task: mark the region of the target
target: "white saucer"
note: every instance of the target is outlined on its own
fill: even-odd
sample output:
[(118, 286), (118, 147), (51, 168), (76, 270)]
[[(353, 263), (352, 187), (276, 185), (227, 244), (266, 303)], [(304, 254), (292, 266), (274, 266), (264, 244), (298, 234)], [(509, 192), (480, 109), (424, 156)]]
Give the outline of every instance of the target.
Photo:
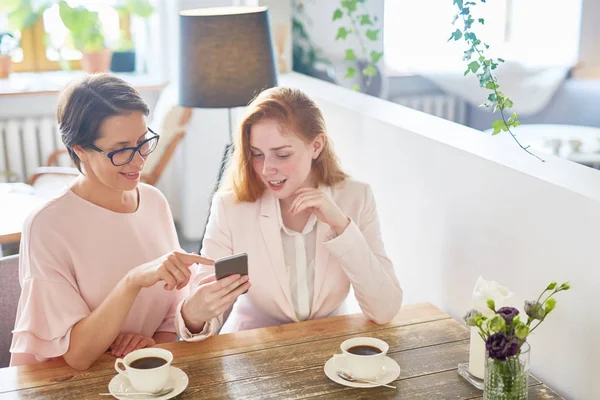
[[(170, 393), (160, 397), (147, 397), (135, 396), (136, 399), (141, 400), (149, 399), (158, 400), (168, 400), (182, 393), (187, 387), (189, 383), (189, 380), (185, 372), (178, 368), (171, 366), (171, 375), (166, 385), (167, 389), (172, 387), (175, 389)], [(119, 393), (130, 393), (137, 392), (131, 385), (129, 380), (124, 375), (118, 374), (113, 377), (108, 386), (110, 393), (116, 398), (120, 400), (131, 400), (132, 396), (119, 396)]]
[(398, 363), (390, 357), (385, 358), (383, 369), (383, 374), (376, 380), (377, 384), (362, 383), (356, 382), (349, 382), (339, 377), (336, 373), (337, 369), (334, 363), (334, 356), (325, 363), (324, 370), (328, 378), (335, 382), (345, 386), (357, 388), (367, 388), (378, 387), (383, 384), (388, 384), (396, 379), (400, 376), (401, 369)]

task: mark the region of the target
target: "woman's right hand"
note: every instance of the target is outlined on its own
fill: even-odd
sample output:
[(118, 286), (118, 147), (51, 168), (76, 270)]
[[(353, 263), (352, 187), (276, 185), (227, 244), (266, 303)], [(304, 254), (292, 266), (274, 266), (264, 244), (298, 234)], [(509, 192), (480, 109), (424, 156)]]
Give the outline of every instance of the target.
[(200, 281), (198, 285), (184, 302), (182, 308), (182, 315), (187, 325), (202, 325), (213, 318), (217, 317), (232, 307), (238, 297), (249, 289), (251, 285), (247, 275), (242, 276), (235, 274), (217, 281), (214, 275), (209, 276)]
[(150, 287), (160, 281), (165, 281), (164, 290), (181, 289), (187, 285), (192, 274), (190, 268), (193, 264), (213, 265), (214, 261), (200, 256), (196, 254), (177, 251), (175, 251), (132, 269), (127, 276), (129, 282), (136, 288), (140, 289)]

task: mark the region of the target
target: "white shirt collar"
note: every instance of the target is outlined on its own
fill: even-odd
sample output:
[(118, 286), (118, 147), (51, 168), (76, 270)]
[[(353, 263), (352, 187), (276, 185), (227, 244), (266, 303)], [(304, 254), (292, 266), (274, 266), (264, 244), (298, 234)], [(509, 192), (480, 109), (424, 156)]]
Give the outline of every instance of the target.
[(277, 214), (279, 223), (281, 228), (287, 235), (292, 236), (301, 235), (305, 235), (309, 233), (314, 229), (317, 222), (316, 216), (312, 213), (311, 213), (307, 222), (302, 231), (303, 232), (297, 232), (290, 229), (285, 226), (282, 217), (280, 202), (277, 198), (276, 200)]

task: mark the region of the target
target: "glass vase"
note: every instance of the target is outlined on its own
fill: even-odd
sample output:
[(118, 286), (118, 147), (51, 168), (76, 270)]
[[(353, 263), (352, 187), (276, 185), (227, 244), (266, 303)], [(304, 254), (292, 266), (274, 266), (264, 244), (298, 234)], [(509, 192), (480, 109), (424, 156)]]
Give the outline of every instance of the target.
[(486, 400), (526, 400), (528, 396), (529, 366), (530, 348), (529, 343), (524, 343), (521, 347), (520, 351), (517, 355), (510, 357), (503, 361), (493, 359), (488, 356), (486, 358), (483, 399)]

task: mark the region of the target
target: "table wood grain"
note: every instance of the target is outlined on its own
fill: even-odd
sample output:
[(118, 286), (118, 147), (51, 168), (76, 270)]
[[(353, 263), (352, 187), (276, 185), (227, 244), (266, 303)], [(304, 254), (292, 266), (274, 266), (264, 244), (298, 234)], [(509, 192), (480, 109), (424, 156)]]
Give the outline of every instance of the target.
[[(482, 393), (463, 380), (457, 373), (457, 365), (468, 360), (469, 332), (465, 327), (431, 304), (406, 305), (391, 323), (377, 326), (360, 315), (342, 316), (241, 332), (213, 337), (202, 342), (192, 343), (179, 342), (160, 345), (174, 353), (174, 365), (186, 372), (190, 380), (189, 387), (176, 399), (424, 399), (480, 399)], [(11, 399), (99, 399), (98, 393), (106, 392), (109, 382), (115, 374), (113, 367), (114, 358), (105, 354), (89, 370), (82, 372), (71, 369), (61, 359), (35, 365), (0, 369), (0, 400)], [(359, 389), (346, 387), (330, 381), (323, 372), (324, 363), (339, 350), (340, 343), (349, 337), (370, 336), (385, 340), (390, 346), (388, 355), (399, 363), (402, 369), (400, 377), (393, 383), (397, 389), (381, 388)], [(561, 399), (551, 389), (532, 377), (529, 399)]]

